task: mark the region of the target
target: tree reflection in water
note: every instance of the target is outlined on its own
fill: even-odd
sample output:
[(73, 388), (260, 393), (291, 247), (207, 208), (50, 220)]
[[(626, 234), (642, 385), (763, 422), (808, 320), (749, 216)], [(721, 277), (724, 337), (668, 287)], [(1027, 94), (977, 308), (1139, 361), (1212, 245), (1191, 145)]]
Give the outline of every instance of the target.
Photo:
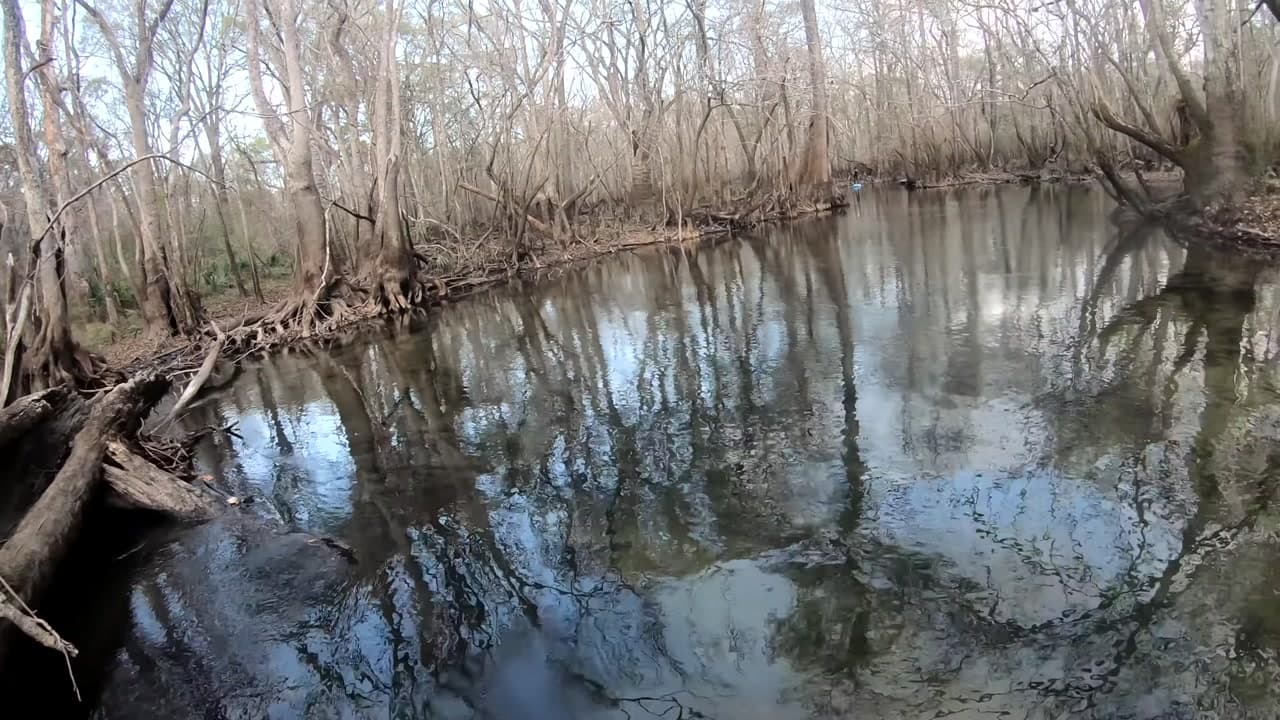
[[(761, 237), (700, 250), (632, 255), (457, 304), (424, 326), (318, 357), (283, 357), (253, 369), (191, 419), (198, 424), (237, 422), (240, 434), (204, 448), (203, 465), (258, 502), (242, 514), (180, 535), (143, 564), (131, 595), (128, 638), (108, 661), (98, 716), (217, 714), (228, 717), (935, 717), (1061, 717), (1265, 717), (1276, 702), (1276, 545), (1271, 526), (1280, 418), (1275, 375), (1277, 293), (1271, 270), (1171, 244), (1154, 230), (1115, 235), (1103, 199), (1087, 190), (1004, 188), (960, 193), (868, 194), (850, 215), (773, 229)], [(308, 538), (332, 534), (356, 548), (355, 566)]]

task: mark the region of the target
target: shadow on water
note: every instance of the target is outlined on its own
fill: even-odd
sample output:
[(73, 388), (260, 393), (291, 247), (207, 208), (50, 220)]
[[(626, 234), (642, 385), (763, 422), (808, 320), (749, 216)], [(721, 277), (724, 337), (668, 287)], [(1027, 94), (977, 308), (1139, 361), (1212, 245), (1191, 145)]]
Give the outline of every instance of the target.
[[(1007, 188), (954, 193), (866, 194), (845, 216), (775, 228), (763, 236), (706, 249), (632, 255), (463, 303), (423, 326), (319, 357), (284, 357), (261, 364), (193, 414), (195, 425), (237, 423), (238, 432), (202, 447), (203, 468), (255, 503), (216, 523), (152, 540), (118, 601), (115, 641), (81, 667), (96, 691), (93, 716), (545, 718), (1030, 717), (1270, 717), (1276, 706), (1280, 616), (1274, 519), (1279, 427), (1274, 324), (1280, 306), (1273, 270), (1198, 250), (1185, 251), (1149, 229), (1116, 235), (1104, 198), (1086, 190)], [(340, 537), (360, 559), (353, 565), (313, 536)]]

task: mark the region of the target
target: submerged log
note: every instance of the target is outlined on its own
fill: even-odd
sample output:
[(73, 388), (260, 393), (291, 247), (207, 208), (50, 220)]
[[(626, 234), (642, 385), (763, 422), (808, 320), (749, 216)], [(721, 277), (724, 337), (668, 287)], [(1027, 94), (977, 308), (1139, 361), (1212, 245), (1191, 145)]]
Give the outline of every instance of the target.
[(79, 529), (83, 515), (100, 472), (107, 439), (119, 428), (136, 422), (162, 395), (169, 382), (154, 372), (147, 372), (119, 385), (95, 403), (83, 428), (73, 439), (69, 456), (51, 483), (22, 519), (6, 544), (0, 548), (0, 577), (6, 578), (20, 597), (30, 602), (42, 591), (52, 575), (52, 570), (66, 555)]
[(219, 504), (210, 496), (197, 487), (165, 471), (131, 451), (126, 445), (118, 440), (112, 440), (107, 443), (106, 453), (112, 463), (104, 466), (105, 478), (111, 488), (128, 506), (165, 513), (185, 520), (204, 520), (212, 517), (219, 511)]
[(66, 392), (61, 387), (21, 397), (0, 411), (0, 447), (4, 447), (50, 415), (59, 398)]

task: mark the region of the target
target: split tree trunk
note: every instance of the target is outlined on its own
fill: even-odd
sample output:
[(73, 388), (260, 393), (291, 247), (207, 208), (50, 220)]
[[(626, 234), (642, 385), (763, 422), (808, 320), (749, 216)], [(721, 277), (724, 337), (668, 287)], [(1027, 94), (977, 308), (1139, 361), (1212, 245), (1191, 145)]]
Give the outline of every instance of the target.
[(259, 42), (259, 6), (271, 0), (250, 0), (247, 39), (248, 64), (250, 84), (255, 103), (264, 120), (274, 150), (285, 169), (287, 191), (294, 209), (297, 234), (297, 262), (295, 268), (295, 296), (285, 307), (278, 319), (301, 322), (304, 334), (309, 334), (322, 313), (333, 316), (339, 311), (334, 302), (335, 288), (346, 275), (347, 261), (341, 246), (328, 242), (327, 221), (315, 177), (311, 144), (313, 116), (307, 101), (298, 24), (300, 16), (297, 0), (279, 0), (271, 15), (279, 31), (284, 68), (276, 68), (284, 86), (288, 121), (286, 125), (267, 96), (263, 81), (262, 64)]

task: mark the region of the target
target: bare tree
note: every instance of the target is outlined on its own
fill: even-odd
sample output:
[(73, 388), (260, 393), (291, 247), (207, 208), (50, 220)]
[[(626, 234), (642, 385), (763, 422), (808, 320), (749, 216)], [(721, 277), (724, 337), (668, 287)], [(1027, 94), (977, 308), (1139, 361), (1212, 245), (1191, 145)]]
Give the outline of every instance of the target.
[[(54, 384), (81, 379), (93, 371), (91, 361), (71, 337), (64, 269), (65, 239), (74, 226), (68, 214), (52, 221), (56, 203), (70, 201), (69, 177), (65, 161), (67, 154), (57, 110), (59, 86), (51, 54), (56, 18), (52, 0), (43, 0), (41, 7), (41, 29), (37, 65), (27, 70), (23, 61), (25, 35), (22, 15), (16, 0), (5, 0), (3, 7), (5, 30), (6, 93), (15, 136), (15, 154), (21, 179), (30, 236), (30, 266), (15, 307), (10, 309), (9, 333), (6, 344), (0, 404), (7, 403), (14, 392), (25, 386)], [(56, 190), (51, 191), (42, 180), (36, 146), (29, 124), (24, 80), (33, 70), (38, 77), (48, 163), (47, 174)], [(23, 335), (30, 316), (31, 334)]]
[(831, 165), (829, 146), (829, 101), (825, 65), (814, 0), (801, 0), (800, 5), (804, 21), (809, 77), (813, 99), (810, 122), (803, 157), (797, 168), (797, 182), (819, 196), (826, 197), (830, 195)]
[[(278, 315), (280, 320), (299, 319), (306, 332), (310, 332), (321, 317), (340, 318), (348, 304), (337, 296), (346, 279), (347, 260), (340, 246), (330, 242), (327, 215), (316, 183), (312, 146), (313, 128), (317, 115), (308, 104), (299, 27), (301, 14), (297, 0), (248, 0), (248, 70), (255, 103), (262, 117), (277, 158), (283, 166), (297, 231), (296, 284), (294, 296)], [(286, 101), (285, 110), (279, 112), (268, 98), (264, 84), (260, 40), (261, 13), (266, 9), (279, 33), (277, 76)]]
[[(141, 305), (149, 332), (154, 338), (175, 332), (185, 334), (195, 331), (202, 323), (202, 312), (194, 292), (187, 288), (181, 271), (172, 267), (163, 247), (164, 234), (155, 166), (147, 161), (134, 166), (133, 178), (140, 218), (138, 244), (143, 272), (144, 295)], [(155, 42), (161, 27), (174, 7), (174, 0), (161, 0), (161, 6), (151, 13), (148, 0), (135, 0), (130, 33), (136, 40), (132, 61), (126, 57), (126, 48), (116, 26), (98, 6), (75, 0), (92, 19), (108, 46), (111, 59), (118, 74), (128, 115), (131, 142), (135, 157), (142, 158), (156, 153), (148, 132), (147, 92), (155, 62)]]
[[(40, 108), (10, 103), (16, 148), (23, 145), (38, 203), (24, 203), (28, 220), (46, 217), (77, 188), (148, 157), (59, 218), (31, 258), (31, 334), (47, 317), (74, 316), (75, 292), (91, 271), (105, 283), (127, 280), (152, 337), (197, 331), (204, 323), (199, 294), (218, 291), (226, 275), (242, 297), (262, 297), (266, 274), (294, 274), (294, 288), (284, 305), (255, 314), (266, 330), (311, 333), (352, 319), (422, 305), (454, 279), (520, 270), (640, 231), (655, 239), (692, 222), (737, 222), (826, 208), (844, 178), (898, 178), (909, 186), (1100, 173), (1120, 200), (1154, 208), (1141, 175), (1148, 167), (1181, 170), (1189, 212), (1240, 200), (1280, 142), (1280, 22), (1240, 0), (1142, 0), (1136, 5), (1103, 0), (836, 0), (830, 1), (694, 0), (678, 3), (613, 0), (432, 0), (414, 5), (384, 0), (245, 0), (245, 22), (235, 22), (240, 0), (130, 0), (106, 4), (74, 0), (60, 20), (56, 1), (47, 14), (65, 55), (16, 77), (36, 81)], [(127, 316), (132, 308), (127, 290), (107, 317)], [(63, 285), (38, 281), (54, 268)], [(108, 73), (88, 59), (107, 57)], [(235, 95), (245, 85), (252, 104)]]

